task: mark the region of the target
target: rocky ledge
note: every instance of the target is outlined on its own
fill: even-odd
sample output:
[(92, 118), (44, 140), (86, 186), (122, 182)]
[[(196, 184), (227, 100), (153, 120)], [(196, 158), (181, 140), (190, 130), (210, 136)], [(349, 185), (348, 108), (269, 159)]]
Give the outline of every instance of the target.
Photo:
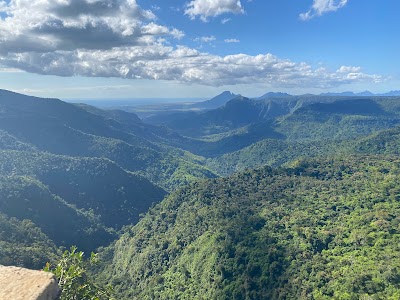
[(0, 266), (0, 299), (25, 300), (54, 300), (58, 299), (59, 291), (56, 279), (53, 274), (42, 271), (37, 271), (16, 267), (10, 267)]

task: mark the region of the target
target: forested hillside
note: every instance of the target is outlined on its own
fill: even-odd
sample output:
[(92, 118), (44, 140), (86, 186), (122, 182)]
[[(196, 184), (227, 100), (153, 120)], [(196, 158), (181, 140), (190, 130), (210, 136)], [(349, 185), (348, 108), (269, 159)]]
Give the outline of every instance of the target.
[[(171, 190), (178, 186), (183, 185), (197, 178), (216, 177), (210, 171), (197, 164), (191, 155), (187, 155), (184, 151), (168, 147), (169, 143), (165, 141), (171, 140), (171, 144), (175, 144), (179, 138), (163, 128), (142, 124), (134, 114), (127, 114), (123, 112), (102, 112), (94, 108), (82, 107), (66, 103), (56, 99), (47, 99), (30, 97), (1, 90), (0, 97), (0, 130), (7, 133), (11, 142), (34, 147), (38, 150), (64, 155), (83, 157), (106, 157), (128, 170), (144, 176), (155, 184), (167, 190)], [(192, 176), (181, 176), (187, 169)], [(166, 145), (160, 144), (162, 140)]]
[(268, 167), (231, 176), (227, 178), (192, 184), (172, 194), (164, 201), (149, 211), (145, 218), (125, 233), (108, 251), (107, 255), (113, 258), (104, 268), (100, 278), (111, 281), (116, 287), (121, 299), (357, 299), (398, 299), (400, 295), (399, 223), (400, 171), (400, 160), (396, 158), (372, 156), (347, 156), (340, 159), (302, 160), (285, 169), (272, 169)]
[(27, 219), (21, 221), (15, 218), (10, 218), (0, 212), (0, 265), (11, 265), (22, 266), (33, 269), (39, 269), (43, 267), (43, 262), (49, 261), (54, 261), (60, 253), (52, 241), (31, 221)]
[(399, 157), (400, 97), (293, 96), (281, 93), (269, 93), (255, 100), (226, 92), (185, 112), (155, 114), (142, 120), (134, 113), (117, 109), (105, 110), (82, 104), (71, 104), (55, 99), (36, 98), (0, 90), (0, 264), (39, 268), (48, 260), (54, 261), (63, 249), (75, 245), (86, 253), (100, 249), (101, 263), (94, 272), (97, 283), (114, 285), (118, 299), (367, 299), (400, 299), (399, 231), (400, 163)]
[[(146, 126), (136, 115), (120, 111), (103, 111), (93, 107), (72, 105), (56, 99), (45, 99), (27, 96), (2, 90), (0, 96), (0, 209), (3, 221), (0, 230), (3, 234), (0, 240), (4, 247), (0, 254), (0, 261), (5, 264), (9, 264), (39, 267), (56, 254), (55, 247), (76, 245), (87, 253), (101, 246), (105, 246), (118, 236), (118, 231), (125, 225), (135, 224), (139, 220), (139, 215), (146, 212), (150, 206), (162, 200), (168, 190), (192, 181), (198, 178), (215, 177), (213, 173), (197, 163), (198, 158), (182, 150), (155, 142), (170, 136), (170, 131), (164, 128), (153, 126)], [(12, 252), (12, 244), (19, 245), (19, 251)], [(24, 239), (24, 232), (33, 239)], [(33, 242), (32, 247), (28, 250), (29, 241)]]

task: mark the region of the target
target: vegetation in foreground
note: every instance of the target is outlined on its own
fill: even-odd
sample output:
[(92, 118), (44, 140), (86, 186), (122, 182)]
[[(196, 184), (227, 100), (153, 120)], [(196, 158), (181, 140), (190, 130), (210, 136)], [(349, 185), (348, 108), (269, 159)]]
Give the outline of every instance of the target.
[(48, 262), (44, 268), (44, 271), (51, 272), (56, 276), (60, 290), (60, 300), (74, 300), (72, 299), (81, 300), (112, 300), (112, 287), (108, 286), (104, 288), (99, 286), (88, 273), (88, 269), (97, 263), (97, 254), (92, 252), (90, 257), (86, 262), (84, 259), (84, 253), (80, 251), (79, 252), (75, 246), (71, 246), (70, 250), (65, 250), (58, 262), (53, 266)]

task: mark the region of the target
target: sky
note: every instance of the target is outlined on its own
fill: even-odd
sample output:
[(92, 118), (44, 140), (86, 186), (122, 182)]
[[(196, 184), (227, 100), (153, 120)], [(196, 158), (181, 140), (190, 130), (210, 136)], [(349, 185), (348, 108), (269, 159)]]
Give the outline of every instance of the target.
[(377, 93), (400, 89), (400, 41), (398, 32), (400, 28), (400, 1), (394, 0), (149, 0), (0, 0), (0, 88), (37, 96), (66, 99), (207, 98), (226, 90), (247, 96), (258, 96), (270, 91), (279, 91), (294, 94), (369, 90)]

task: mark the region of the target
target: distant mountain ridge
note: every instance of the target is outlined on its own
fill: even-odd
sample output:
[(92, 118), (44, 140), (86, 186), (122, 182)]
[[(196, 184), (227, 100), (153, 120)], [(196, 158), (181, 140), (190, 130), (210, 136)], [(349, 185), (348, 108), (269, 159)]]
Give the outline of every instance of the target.
[(381, 96), (385, 97), (392, 96), (400, 96), (400, 90), (396, 90), (385, 93), (373, 93), (367, 90), (362, 92), (356, 93), (350, 91), (344, 92), (334, 93), (336, 92), (321, 93), (320, 96), (351, 96), (349, 97), (357, 96), (364, 97)]
[(293, 96), (287, 93), (281, 92), (269, 92), (259, 97), (255, 98), (257, 100), (273, 98), (284, 98), (291, 97)]
[[(362, 92), (356, 93), (351, 91), (339, 92), (328, 92), (319, 94), (319, 95), (320, 96), (337, 97), (354, 97), (356, 96), (365, 97), (382, 96), (380, 97), (400, 96), (400, 90), (394, 90), (389, 92), (383, 93), (373, 93), (367, 90)], [(262, 96), (253, 98), (253, 99), (258, 100), (272, 98), (283, 98), (294, 97), (296, 96), (283, 92), (268, 92), (263, 95)], [(305, 94), (303, 95), (298, 95), (300, 96), (319, 96), (313, 94)]]
[(268, 99), (258, 100), (251, 99), (243, 96), (237, 96), (230, 100), (224, 105), (215, 109), (198, 112), (188, 111), (190, 112), (181, 112), (169, 115), (161, 115), (146, 119), (147, 122), (158, 125), (164, 125), (174, 130), (183, 135), (193, 137), (220, 133), (261, 121), (271, 120), (279, 116), (284, 115), (290, 112), (295, 102), (285, 101), (277, 101)]
[(239, 95), (233, 94), (233, 93), (229, 91), (225, 91), (220, 94), (216, 96), (209, 100), (208, 100), (191, 105), (191, 107), (193, 107), (201, 109), (215, 109), (219, 107), (223, 106), (229, 101), (239, 96), (241, 95)]

